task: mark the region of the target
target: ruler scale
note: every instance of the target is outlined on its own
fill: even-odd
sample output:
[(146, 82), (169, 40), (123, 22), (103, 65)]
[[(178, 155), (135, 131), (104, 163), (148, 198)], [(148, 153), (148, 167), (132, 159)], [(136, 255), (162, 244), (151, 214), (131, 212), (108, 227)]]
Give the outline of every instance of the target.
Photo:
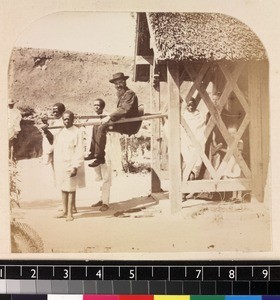
[(170, 262), (162, 261), (58, 261), (14, 261), (0, 261), (0, 294), (13, 292), (13, 282), (16, 288), (14, 292), (19, 294), (18, 287), (26, 292), (31, 291), (39, 294), (44, 291), (55, 294), (78, 294), (82, 293), (89, 294), (118, 294), (169, 295), (280, 295), (280, 262), (274, 261), (257, 262), (253, 261), (174, 261)]

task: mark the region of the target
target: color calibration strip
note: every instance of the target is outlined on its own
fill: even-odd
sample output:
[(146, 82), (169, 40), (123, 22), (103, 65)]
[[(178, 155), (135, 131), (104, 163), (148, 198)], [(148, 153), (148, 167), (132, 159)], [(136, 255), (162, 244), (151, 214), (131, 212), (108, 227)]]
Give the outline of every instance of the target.
[(173, 295), (169, 296), (153, 295), (155, 296), (147, 295), (148, 296), (143, 295), (139, 296), (115, 295), (114, 296), (110, 295), (0, 295), (0, 300), (64, 300), (62, 299), (69, 300), (280, 300), (280, 296), (187, 296)]
[[(122, 297), (118, 295), (140, 295), (144, 300), (144, 295), (179, 295), (175, 297), (190, 295), (280, 295), (280, 262), (273, 262), (267, 265), (259, 263), (254, 265), (243, 262), (237, 262), (231, 265), (227, 262), (173, 262), (174, 264), (166, 266), (166, 262), (153, 262), (155, 265), (149, 265), (150, 261), (137, 262), (134, 266), (132, 261), (123, 262), (119, 261), (68, 261), (42, 261), (0, 261), (0, 294), (5, 295), (97, 295), (113, 295)], [(173, 299), (169, 297), (163, 299)]]

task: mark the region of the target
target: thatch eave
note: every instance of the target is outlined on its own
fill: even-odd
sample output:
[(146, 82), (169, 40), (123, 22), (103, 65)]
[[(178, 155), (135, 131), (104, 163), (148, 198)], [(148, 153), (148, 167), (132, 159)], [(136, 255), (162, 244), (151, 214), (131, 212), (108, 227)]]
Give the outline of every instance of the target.
[(262, 60), (267, 59), (266, 51), (257, 36), (251, 30), (248, 26), (236, 19), (222, 14), (204, 13), (147, 13), (148, 26), (151, 37), (151, 42), (154, 52), (155, 58), (159, 60), (187, 61), (200, 60), (214, 61), (225, 60), (234, 61), (241, 60), (245, 61), (254, 60)]

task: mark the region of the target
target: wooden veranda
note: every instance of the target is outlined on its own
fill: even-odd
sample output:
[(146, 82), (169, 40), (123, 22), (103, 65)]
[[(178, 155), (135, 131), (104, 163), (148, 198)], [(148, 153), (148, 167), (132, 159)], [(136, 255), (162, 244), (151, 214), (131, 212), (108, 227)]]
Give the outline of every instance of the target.
[[(182, 193), (194, 193), (228, 191), (246, 191), (251, 194), (251, 201), (264, 202), (264, 188), (267, 180), (269, 147), (268, 112), (268, 63), (263, 46), (253, 32), (241, 22), (227, 16), (218, 14), (168, 13), (139, 13), (137, 20), (137, 32), (135, 66), (135, 81), (150, 81), (152, 110), (168, 113), (168, 134), (164, 134), (163, 126), (166, 126), (166, 119), (153, 120), (152, 127), (152, 193), (161, 192), (161, 180), (168, 170), (169, 185), (169, 195), (172, 213), (182, 208)], [(198, 108), (207, 112), (207, 119), (203, 133), (206, 142), (202, 144), (183, 117), (184, 106), (193, 96), (199, 104)], [(214, 166), (208, 150), (214, 131), (221, 136), (224, 152), (218, 165)], [(193, 156), (182, 159), (181, 150), (183, 139), (181, 134), (183, 128), (195, 149)], [(240, 170), (240, 177), (228, 178), (224, 173), (233, 157)], [(187, 179), (198, 159), (201, 159), (204, 170), (196, 180)], [(236, 127), (236, 133), (232, 136), (229, 131), (230, 127)], [(218, 103), (213, 103), (213, 96), (219, 93)], [(242, 151), (238, 147), (240, 140), (243, 146)], [(197, 21), (204, 23), (200, 28)], [(209, 41), (204, 39), (210, 33)], [(231, 31), (236, 27), (236, 32)], [(184, 172), (181, 171), (184, 164)]]

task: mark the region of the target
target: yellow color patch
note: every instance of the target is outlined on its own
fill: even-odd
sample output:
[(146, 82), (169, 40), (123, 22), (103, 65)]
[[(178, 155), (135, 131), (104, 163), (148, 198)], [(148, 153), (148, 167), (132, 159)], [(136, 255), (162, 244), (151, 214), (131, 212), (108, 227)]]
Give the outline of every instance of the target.
[(158, 295), (154, 295), (154, 300), (190, 300), (190, 296), (186, 295), (177, 295), (179, 296), (173, 295), (161, 295), (163, 296)]

